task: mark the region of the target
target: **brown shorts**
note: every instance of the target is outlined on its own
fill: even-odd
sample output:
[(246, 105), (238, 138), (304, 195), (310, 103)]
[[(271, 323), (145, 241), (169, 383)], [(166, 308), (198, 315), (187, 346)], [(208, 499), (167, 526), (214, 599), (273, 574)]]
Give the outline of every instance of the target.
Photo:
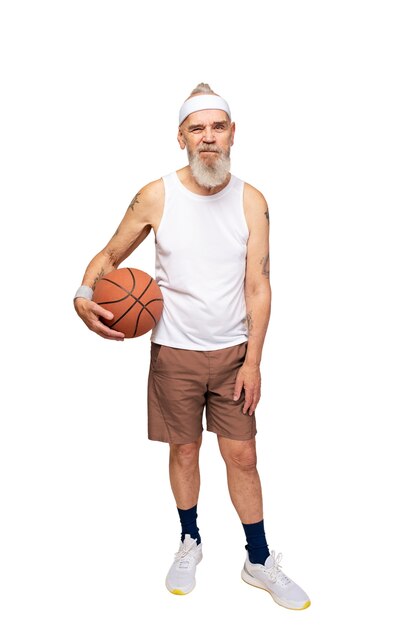
[(205, 406), (207, 430), (228, 438), (239, 440), (251, 439), (256, 433), (255, 412), (251, 415), (242, 413), (245, 397), (243, 389), (238, 401), (233, 400), (234, 388), (237, 374), (244, 361), (248, 342), (217, 350), (203, 351), (175, 348), (151, 342), (151, 354), (148, 384), (148, 437), (152, 440), (181, 444), (196, 441), (202, 433), (202, 414)]

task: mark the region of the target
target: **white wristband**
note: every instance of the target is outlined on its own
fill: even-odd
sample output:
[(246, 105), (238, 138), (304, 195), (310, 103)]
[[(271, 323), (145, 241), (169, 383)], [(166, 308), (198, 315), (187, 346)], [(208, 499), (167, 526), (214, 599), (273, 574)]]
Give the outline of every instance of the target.
[(81, 285), (78, 289), (74, 297), (74, 301), (77, 298), (84, 298), (90, 300), (92, 300), (93, 294), (93, 289), (85, 285)]

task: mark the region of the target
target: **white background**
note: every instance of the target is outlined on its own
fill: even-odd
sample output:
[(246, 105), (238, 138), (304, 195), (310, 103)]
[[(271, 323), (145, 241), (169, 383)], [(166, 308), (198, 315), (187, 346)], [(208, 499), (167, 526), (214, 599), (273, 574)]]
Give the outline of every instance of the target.
[[(172, 624), (235, 621), (240, 624), (268, 623), (346, 626), (355, 623), (415, 623), (417, 542), (416, 491), (417, 347), (417, 25), (412, 2), (366, 1), (209, 2), (6, 1), (1, 11), (2, 305), (1, 540), (1, 623), (5, 625), (132, 626), (149, 619)], [(199, 524), (204, 543), (204, 559), (198, 570), (198, 586), (189, 597), (168, 594), (163, 581), (179, 541), (179, 523), (168, 481), (168, 447), (146, 440), (146, 383), (149, 359), (149, 335), (122, 343), (106, 342), (88, 331), (73, 311), (72, 297), (92, 256), (107, 242), (139, 187), (187, 163), (175, 140), (178, 108), (194, 86), (204, 80), (229, 101), (237, 127), (232, 171), (261, 190), (270, 203), (272, 314), (262, 361), (262, 399), (257, 409), (259, 468), (264, 487), (265, 523), (270, 547), (284, 553), (284, 570), (309, 593), (313, 606), (300, 614), (278, 607), (268, 595), (244, 584), (239, 577), (244, 557), (244, 532), (228, 498), (224, 469), (212, 434), (204, 436)], [(154, 274), (154, 243), (152, 233), (125, 263)]]

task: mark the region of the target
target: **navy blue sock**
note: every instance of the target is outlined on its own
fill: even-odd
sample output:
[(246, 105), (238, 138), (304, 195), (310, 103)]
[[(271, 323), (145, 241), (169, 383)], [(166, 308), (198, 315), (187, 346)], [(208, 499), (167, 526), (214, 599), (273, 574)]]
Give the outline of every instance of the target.
[(197, 505), (189, 509), (184, 510), (177, 508), (179, 515), (182, 528), (181, 541), (184, 541), (185, 535), (189, 534), (192, 539), (197, 539), (197, 545), (201, 544), (201, 538), (199, 534), (199, 529), (197, 526)]
[(259, 521), (259, 522), (251, 524), (242, 524), (245, 532), (247, 543), (246, 548), (248, 551), (248, 555), (250, 562), (256, 564), (256, 563), (264, 565), (264, 564), (270, 553), (268, 547), (265, 535), (264, 526), (264, 520)]

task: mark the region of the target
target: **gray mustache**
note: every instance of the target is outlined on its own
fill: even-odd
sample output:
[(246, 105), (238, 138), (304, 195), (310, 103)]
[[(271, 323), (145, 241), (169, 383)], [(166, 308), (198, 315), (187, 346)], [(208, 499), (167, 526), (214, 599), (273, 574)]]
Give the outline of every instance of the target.
[(219, 150), (213, 147), (210, 144), (206, 146), (204, 144), (199, 150), (199, 152), (206, 151), (219, 153)]

